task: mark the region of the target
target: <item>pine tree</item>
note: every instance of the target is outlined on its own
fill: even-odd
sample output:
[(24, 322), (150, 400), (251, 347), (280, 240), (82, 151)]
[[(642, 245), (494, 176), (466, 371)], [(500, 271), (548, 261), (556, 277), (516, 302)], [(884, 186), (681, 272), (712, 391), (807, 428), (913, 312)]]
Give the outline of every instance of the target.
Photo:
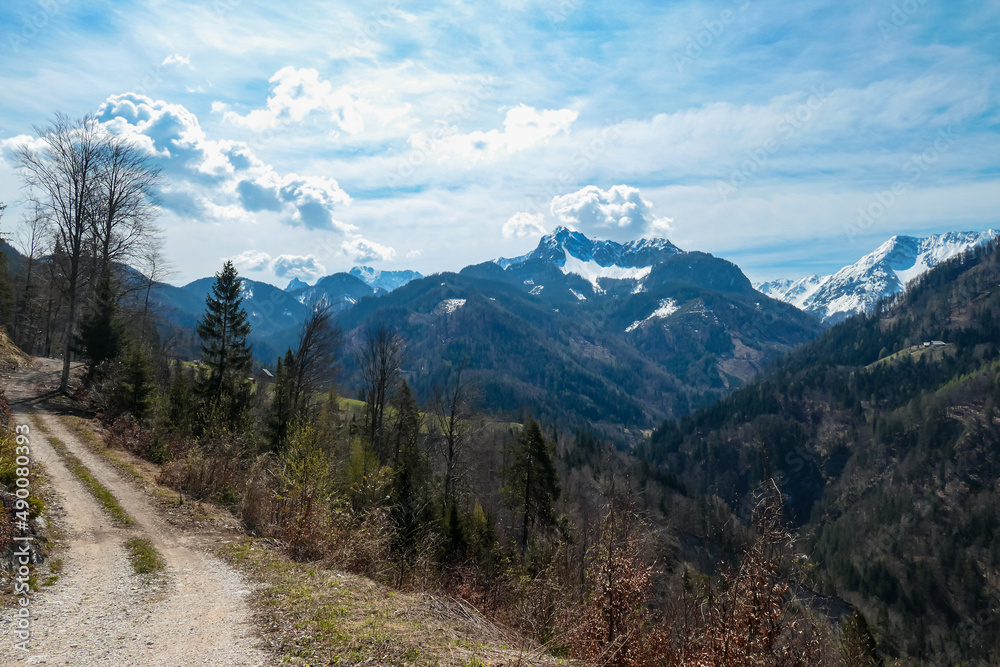
[(97, 283), (94, 308), (81, 324), (80, 331), (80, 339), (88, 364), (87, 378), (89, 382), (101, 364), (119, 356), (122, 345), (122, 331), (117, 319), (118, 308), (113, 280), (109, 271), (103, 271)]
[(527, 547), (531, 526), (537, 522), (549, 524), (553, 521), (553, 506), (560, 493), (552, 452), (552, 446), (546, 443), (538, 424), (531, 418), (516, 440), (505, 449), (505, 465), (501, 472), (505, 483), (504, 494), (508, 503), (521, 513), (522, 524), (520, 541), (523, 552)]
[(849, 667), (872, 667), (884, 665), (884, 661), (877, 651), (877, 646), (864, 616), (860, 610), (855, 610), (854, 614), (841, 623), (841, 629), (840, 650), (843, 663)]
[(181, 435), (189, 434), (192, 421), (193, 403), (191, 393), (191, 384), (186, 370), (179, 360), (174, 365), (169, 389), (168, 400), (167, 422), (166, 426), (168, 430)]
[(268, 421), (268, 427), (272, 448), (276, 451), (281, 451), (287, 443), (290, 428), (294, 419), (294, 382), (295, 356), (289, 348), (283, 359), (279, 357), (276, 366), (270, 417)]
[(153, 370), (147, 357), (138, 346), (133, 346), (129, 353), (124, 358), (118, 390), (120, 405), (138, 420), (143, 420), (147, 415), (151, 407), (154, 388)]
[(426, 457), (420, 446), (420, 434), (423, 422), (419, 409), (407, 383), (403, 381), (399, 392), (392, 405), (395, 416), (392, 435), (393, 448), (391, 496), (393, 503), (391, 512), (398, 529), (397, 548), (404, 551), (410, 549), (416, 540), (418, 526), (428, 522), (420, 518), (430, 507), (426, 486), (430, 471)]
[(227, 261), (222, 271), (218, 273), (210, 295), (206, 299), (206, 311), (196, 330), (202, 341), (202, 363), (208, 367), (208, 375), (199, 379), (198, 391), (210, 404), (221, 406), (225, 400), (228, 404), (230, 423), (235, 423), (247, 405), (249, 398), (248, 376), (251, 370), (252, 356), (247, 340), (251, 330), (246, 313), (242, 306), (241, 288), (242, 284), (231, 261)]

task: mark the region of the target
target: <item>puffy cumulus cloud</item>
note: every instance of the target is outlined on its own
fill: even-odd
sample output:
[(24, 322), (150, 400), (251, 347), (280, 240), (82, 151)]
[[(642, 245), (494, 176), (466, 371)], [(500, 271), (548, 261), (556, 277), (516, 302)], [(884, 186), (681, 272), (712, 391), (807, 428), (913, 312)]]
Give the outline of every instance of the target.
[(45, 149), (47, 145), (43, 139), (29, 135), (17, 135), (10, 138), (0, 140), (0, 164), (9, 163), (12, 165), (16, 162), (16, 154), (19, 149), (26, 148), (36, 153)]
[(540, 110), (521, 104), (507, 111), (503, 130), (496, 129), (461, 134), (455, 127), (442, 127), (431, 136), (424, 133), (416, 133), (410, 136), (410, 143), (414, 150), (426, 152), (441, 161), (451, 158), (463, 159), (473, 163), (494, 160), (502, 156), (520, 152), (543, 143), (560, 133), (568, 133), (579, 113), (570, 109)]
[(384, 246), (375, 242), (366, 239), (359, 235), (355, 235), (354, 238), (344, 242), (342, 245), (344, 252), (355, 262), (364, 262), (380, 260), (385, 261), (393, 259), (396, 255), (395, 248)]
[(325, 112), (341, 130), (349, 134), (358, 134), (364, 131), (368, 123), (387, 125), (409, 113), (411, 106), (384, 99), (378, 100), (372, 98), (385, 95), (358, 85), (351, 85), (335, 88), (330, 81), (322, 79), (317, 69), (286, 66), (274, 74), (268, 82), (273, 85), (265, 107), (242, 114), (232, 110), (229, 105), (219, 102), (213, 102), (212, 111), (223, 114), (223, 120), (258, 133), (289, 123), (299, 123), (314, 112)]
[(354, 231), (356, 227), (336, 220), (333, 213), (350, 203), (350, 197), (333, 178), (281, 173), (258, 158), (245, 142), (208, 139), (197, 117), (183, 106), (133, 93), (111, 96), (98, 110), (97, 117), (109, 131), (128, 137), (158, 160), (168, 178), (161, 204), (187, 217), (199, 217), (215, 222), (254, 222), (256, 213), (264, 211), (276, 212), (284, 223), (313, 229), (334, 229), (345, 233)]
[(562, 225), (595, 238), (623, 241), (641, 237), (664, 237), (672, 231), (673, 218), (654, 216), (651, 202), (643, 198), (638, 189), (627, 185), (616, 185), (607, 190), (591, 185), (569, 194), (554, 197), (550, 202), (548, 213), (535, 206), (527, 212), (517, 212), (504, 223), (501, 231), (505, 239), (545, 235), (549, 226)]
[(262, 251), (252, 250), (248, 250), (230, 258), (230, 259), (239, 271), (260, 271), (268, 268), (271, 263), (271, 258), (269, 254)]
[(518, 212), (504, 223), (502, 230), (504, 238), (522, 237), (540, 235), (544, 235), (547, 231), (544, 224), (545, 217), (541, 214), (534, 214), (522, 212)]
[(608, 236), (659, 236), (670, 230), (671, 218), (655, 217), (652, 211), (652, 203), (642, 197), (639, 189), (625, 185), (615, 185), (606, 191), (592, 185), (570, 194), (554, 197), (550, 205), (551, 214), (562, 224), (582, 232)]
[(284, 278), (298, 278), (309, 282), (325, 274), (325, 268), (314, 255), (303, 256), (284, 254), (274, 258), (270, 266), (276, 276)]

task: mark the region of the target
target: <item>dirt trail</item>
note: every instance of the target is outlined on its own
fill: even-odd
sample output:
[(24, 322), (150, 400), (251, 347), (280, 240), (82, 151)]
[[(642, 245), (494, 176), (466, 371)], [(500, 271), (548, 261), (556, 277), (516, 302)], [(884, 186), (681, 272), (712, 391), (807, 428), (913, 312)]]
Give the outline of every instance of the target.
[[(5, 644), (0, 650), (1, 664), (56, 664), (98, 666), (108, 665), (235, 666), (269, 664), (274, 661), (256, 647), (250, 632), (247, 585), (236, 572), (202, 548), (203, 536), (186, 533), (166, 522), (148, 495), (87, 449), (48, 407), (45, 398), (58, 383), (59, 361), (42, 359), (33, 367), (11, 376), (6, 389), (16, 424), (30, 424), (33, 459), (44, 464), (57, 495), (67, 540), (63, 572), (54, 586), (32, 596), (32, 637), (27, 654), (14, 649), (12, 610), (0, 611), (0, 634)], [(117, 528), (78, 479), (67, 469), (46, 438), (29, 419), (31, 412), (39, 415), (54, 437), (59, 438), (117, 498), (137, 524), (131, 529)], [(149, 585), (133, 574), (122, 543), (136, 534), (149, 538), (163, 556), (167, 567), (160, 583)]]

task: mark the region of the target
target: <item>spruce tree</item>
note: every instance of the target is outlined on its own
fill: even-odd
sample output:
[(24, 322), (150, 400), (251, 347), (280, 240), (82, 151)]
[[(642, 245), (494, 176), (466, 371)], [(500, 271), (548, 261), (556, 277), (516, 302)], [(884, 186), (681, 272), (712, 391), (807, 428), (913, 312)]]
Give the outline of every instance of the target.
[(212, 287), (211, 293), (206, 299), (206, 311), (196, 330), (201, 340), (202, 362), (208, 369), (208, 374), (198, 379), (198, 391), (210, 405), (221, 407), (226, 401), (231, 423), (235, 423), (249, 400), (248, 376), (251, 371), (252, 357), (247, 339), (251, 331), (246, 312), (242, 307), (241, 282), (231, 261), (227, 261)]
[(138, 420), (143, 420), (148, 414), (152, 406), (153, 395), (155, 388), (153, 370), (149, 360), (138, 345), (134, 345), (123, 360), (120, 379), (116, 388), (118, 395), (118, 404), (126, 411), (130, 413)]
[(431, 477), (430, 467), (420, 445), (423, 422), (418, 406), (405, 379), (391, 405), (395, 416), (392, 432), (393, 449), (391, 494), (392, 504), (391, 513), (398, 529), (396, 547), (407, 553), (415, 543), (419, 526), (428, 523), (430, 518), (425, 516), (431, 505), (427, 492), (428, 481)]
[(192, 420), (192, 414), (194, 406), (191, 394), (191, 384), (186, 370), (180, 361), (175, 361), (170, 383), (168, 397), (167, 421), (166, 427), (169, 431), (186, 436), (190, 431)]
[(279, 356), (276, 366), (270, 417), (268, 421), (268, 427), (272, 448), (276, 451), (281, 451), (287, 443), (291, 425), (294, 420), (294, 372), (296, 365), (295, 356), (289, 348), (283, 359)]
[(560, 493), (555, 466), (550, 445), (546, 443), (539, 425), (531, 418), (516, 440), (507, 447), (505, 453), (506, 466), (500, 471), (505, 483), (504, 495), (509, 505), (520, 512), (522, 521), (520, 543), (523, 551), (527, 548), (531, 526), (537, 522), (551, 524), (553, 520), (553, 506)]
[(102, 271), (96, 287), (94, 308), (80, 325), (80, 340), (88, 365), (87, 380), (89, 384), (102, 363), (118, 357), (122, 350), (122, 331), (117, 319), (118, 309), (117, 298), (114, 282), (109, 271)]

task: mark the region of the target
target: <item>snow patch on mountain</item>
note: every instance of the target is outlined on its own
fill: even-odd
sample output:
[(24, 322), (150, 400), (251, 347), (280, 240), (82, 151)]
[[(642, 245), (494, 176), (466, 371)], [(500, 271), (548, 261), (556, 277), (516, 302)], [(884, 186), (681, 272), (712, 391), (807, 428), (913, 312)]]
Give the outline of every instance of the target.
[(659, 307), (643, 320), (636, 320), (624, 330), (626, 333), (630, 333), (645, 323), (652, 319), (662, 319), (668, 317), (678, 311), (679, 307), (673, 299), (668, 298), (659, 300)]
[(492, 261), (505, 270), (515, 269), (532, 262), (543, 262), (558, 267), (565, 275), (573, 274), (581, 277), (591, 284), (596, 294), (605, 292), (600, 285), (601, 279), (640, 280), (649, 274), (653, 266), (672, 256), (684, 252), (665, 239), (638, 239), (622, 244), (606, 240), (591, 240), (581, 233), (564, 227), (557, 227), (553, 232), (543, 236), (535, 250), (515, 258), (500, 258)]
[(308, 283), (305, 282), (298, 277), (294, 277), (287, 285), (284, 291), (289, 292), (300, 289), (305, 289), (309, 287)]
[(572, 289), (568, 289), (578, 300), (583, 301), (587, 300), (586, 296)]
[(446, 299), (439, 303), (434, 309), (433, 314), (438, 315), (450, 314), (453, 313), (464, 306), (468, 300), (464, 299)]
[(782, 279), (753, 284), (755, 289), (772, 298), (789, 303), (803, 310), (805, 304), (822, 286), (831, 276), (821, 276), (812, 275), (798, 280)]
[(622, 279), (631, 279), (640, 280), (648, 276), (651, 270), (652, 266), (638, 267), (624, 267), (615, 265), (603, 266), (599, 264), (594, 260), (583, 261), (572, 255), (567, 254), (563, 265), (558, 268), (565, 274), (575, 274), (590, 282), (596, 295), (604, 292), (599, 283), (601, 278)]

